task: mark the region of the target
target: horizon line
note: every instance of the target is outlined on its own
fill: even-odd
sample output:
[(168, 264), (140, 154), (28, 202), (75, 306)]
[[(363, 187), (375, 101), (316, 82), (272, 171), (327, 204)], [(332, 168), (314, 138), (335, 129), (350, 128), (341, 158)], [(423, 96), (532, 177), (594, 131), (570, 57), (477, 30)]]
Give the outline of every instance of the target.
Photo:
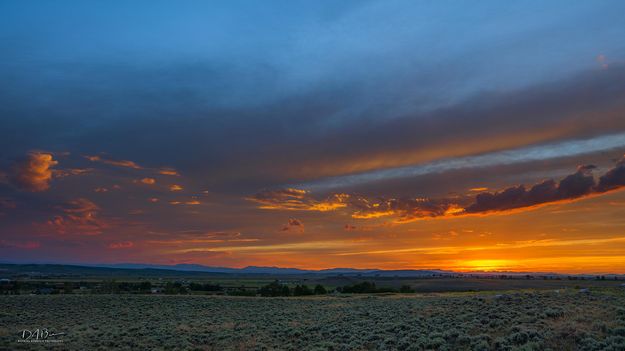
[[(171, 267), (174, 271), (189, 272), (188, 270), (183, 270), (173, 269), (178, 266), (185, 265), (191, 265), (198, 266), (209, 269), (221, 269), (242, 270), (250, 268), (278, 269), (283, 270), (298, 270), (304, 273), (311, 273), (335, 270), (350, 270), (368, 272), (421, 271), (425, 271), (438, 272), (450, 274), (492, 274), (503, 275), (507, 274), (524, 275), (549, 275), (572, 276), (625, 276), (625, 273), (609, 272), (587, 272), (579, 273), (531, 271), (499, 270), (488, 271), (484, 270), (466, 271), (435, 268), (407, 268), (393, 269), (371, 268), (337, 267), (317, 269), (313, 269), (292, 267), (268, 266), (258, 266), (250, 265), (242, 267), (212, 266), (196, 263), (178, 263), (174, 264), (140, 263), (125, 262), (115, 263), (77, 263), (45, 262), (20, 262), (0, 261), (0, 264), (11, 265), (52, 265), (71, 266), (91, 268), (104, 268), (133, 270), (146, 269), (155, 269), (168, 270), (160, 267)], [(110, 266), (121, 265), (156, 266), (154, 267), (141, 267), (137, 268), (127, 267), (112, 267)], [(207, 271), (196, 270), (196, 272), (212, 273)], [(253, 274), (271, 274), (269, 273), (250, 273)]]

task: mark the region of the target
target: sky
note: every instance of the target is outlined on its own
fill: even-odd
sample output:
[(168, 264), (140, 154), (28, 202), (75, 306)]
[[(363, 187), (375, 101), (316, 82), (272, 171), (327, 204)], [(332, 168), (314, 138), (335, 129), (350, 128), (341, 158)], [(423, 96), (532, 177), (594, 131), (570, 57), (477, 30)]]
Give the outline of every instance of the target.
[(576, 273), (625, 273), (625, 153), (625, 2), (618, 0), (572, 1), (415, 1), (411, 0), (277, 1), (41, 1), (4, 0), (0, 8), (0, 262), (200, 264), (225, 267), (272, 266), (318, 269), (338, 267), (393, 269), (445, 269), (461, 271), (530, 271)]

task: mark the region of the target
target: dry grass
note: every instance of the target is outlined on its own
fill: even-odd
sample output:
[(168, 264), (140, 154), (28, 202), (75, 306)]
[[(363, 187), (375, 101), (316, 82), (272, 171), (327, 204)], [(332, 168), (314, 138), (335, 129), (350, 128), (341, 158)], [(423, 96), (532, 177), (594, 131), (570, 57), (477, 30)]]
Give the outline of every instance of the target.
[[(145, 349), (168, 350), (549, 350), (625, 350), (625, 292), (614, 289), (599, 289), (585, 295), (572, 289), (564, 292), (528, 292), (503, 294), (417, 295), (285, 298), (113, 295), (0, 296), (0, 349), (12, 350), (42, 348), (77, 350), (138, 350)], [(16, 343), (19, 331), (38, 327), (66, 333), (63, 345), (54, 346)]]

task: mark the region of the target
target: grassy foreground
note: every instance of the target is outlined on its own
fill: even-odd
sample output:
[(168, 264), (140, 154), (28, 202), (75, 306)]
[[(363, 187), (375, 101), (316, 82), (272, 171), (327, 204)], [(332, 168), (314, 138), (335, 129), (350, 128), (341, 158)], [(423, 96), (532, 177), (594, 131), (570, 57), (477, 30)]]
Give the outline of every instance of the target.
[[(146, 349), (185, 350), (549, 350), (625, 350), (625, 290), (607, 289), (594, 289), (588, 294), (572, 289), (561, 291), (529, 291), (492, 294), (479, 293), (424, 295), (359, 295), (287, 298), (203, 296), (96, 295), (0, 296), (0, 350), (56, 349), (61, 350), (141, 350)], [(64, 332), (62, 344), (38, 344), (17, 343), (22, 329), (46, 328), (54, 332)]]

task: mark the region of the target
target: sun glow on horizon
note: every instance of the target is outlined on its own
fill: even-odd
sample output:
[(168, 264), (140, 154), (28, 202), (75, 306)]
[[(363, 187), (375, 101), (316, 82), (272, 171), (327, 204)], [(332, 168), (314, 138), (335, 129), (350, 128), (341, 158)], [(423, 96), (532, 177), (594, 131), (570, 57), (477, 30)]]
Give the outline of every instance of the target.
[(472, 271), (501, 271), (513, 269), (519, 263), (512, 260), (500, 259), (479, 259), (475, 260), (471, 260), (461, 261), (456, 269), (454, 270), (471, 272)]

